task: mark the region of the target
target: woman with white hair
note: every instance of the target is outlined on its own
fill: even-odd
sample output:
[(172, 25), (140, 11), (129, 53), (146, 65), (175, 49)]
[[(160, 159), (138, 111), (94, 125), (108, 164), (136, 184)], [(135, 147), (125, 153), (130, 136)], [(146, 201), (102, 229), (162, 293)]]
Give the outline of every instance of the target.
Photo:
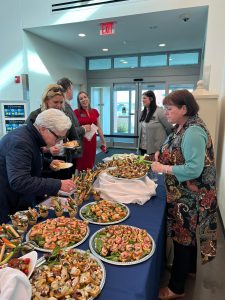
[[(34, 124), (30, 122), (28, 125), (22, 126), (6, 134), (0, 141), (0, 208), (0, 223), (7, 222), (10, 214), (13, 214), (17, 211), (26, 209), (30, 206), (34, 206), (46, 197), (56, 195), (60, 189), (63, 191), (68, 192), (75, 188), (75, 186), (72, 180), (64, 180), (49, 178), (45, 178), (41, 177), (43, 162), (41, 148), (54, 146), (60, 140), (64, 138), (71, 125), (70, 119), (61, 111), (57, 109), (49, 109), (42, 112), (38, 115)], [(45, 163), (50, 163), (49, 167), (55, 169), (54, 162), (45, 161)]]

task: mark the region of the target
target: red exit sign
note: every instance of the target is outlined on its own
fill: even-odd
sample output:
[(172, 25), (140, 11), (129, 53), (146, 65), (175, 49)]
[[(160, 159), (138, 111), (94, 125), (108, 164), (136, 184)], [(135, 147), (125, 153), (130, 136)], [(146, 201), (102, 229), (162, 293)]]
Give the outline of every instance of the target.
[(112, 22), (108, 22), (104, 23), (100, 23), (101, 28), (100, 31), (100, 35), (110, 35), (114, 34), (115, 30), (114, 29), (114, 24), (116, 23)]

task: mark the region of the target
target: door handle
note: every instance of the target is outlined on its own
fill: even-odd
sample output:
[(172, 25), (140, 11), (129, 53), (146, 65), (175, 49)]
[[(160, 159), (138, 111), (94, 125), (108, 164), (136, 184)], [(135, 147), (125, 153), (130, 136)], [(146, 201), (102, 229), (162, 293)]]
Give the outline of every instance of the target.
[(129, 115), (134, 115), (134, 113), (130, 113)]

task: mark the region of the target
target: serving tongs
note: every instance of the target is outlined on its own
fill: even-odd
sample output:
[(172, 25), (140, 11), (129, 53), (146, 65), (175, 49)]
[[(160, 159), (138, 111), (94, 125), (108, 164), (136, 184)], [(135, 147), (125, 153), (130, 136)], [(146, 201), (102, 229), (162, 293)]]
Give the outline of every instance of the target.
[(38, 268), (39, 267), (46, 262), (46, 258), (43, 256), (41, 257), (37, 260), (37, 261), (35, 265), (35, 268)]

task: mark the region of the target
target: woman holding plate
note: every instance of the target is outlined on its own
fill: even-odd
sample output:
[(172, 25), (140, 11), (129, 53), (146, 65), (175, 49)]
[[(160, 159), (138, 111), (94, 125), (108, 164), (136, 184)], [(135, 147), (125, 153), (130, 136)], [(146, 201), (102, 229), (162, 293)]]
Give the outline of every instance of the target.
[(95, 109), (91, 108), (89, 98), (87, 93), (83, 91), (80, 91), (77, 96), (78, 109), (74, 110), (75, 115), (76, 115), (81, 126), (88, 125), (92, 125), (92, 135), (87, 136), (86, 133), (83, 138), (83, 156), (76, 159), (76, 167), (78, 171), (86, 170), (88, 169), (92, 169), (94, 165), (96, 154), (96, 132), (98, 132), (101, 141), (101, 145), (106, 148), (106, 144), (100, 123), (99, 112)]

